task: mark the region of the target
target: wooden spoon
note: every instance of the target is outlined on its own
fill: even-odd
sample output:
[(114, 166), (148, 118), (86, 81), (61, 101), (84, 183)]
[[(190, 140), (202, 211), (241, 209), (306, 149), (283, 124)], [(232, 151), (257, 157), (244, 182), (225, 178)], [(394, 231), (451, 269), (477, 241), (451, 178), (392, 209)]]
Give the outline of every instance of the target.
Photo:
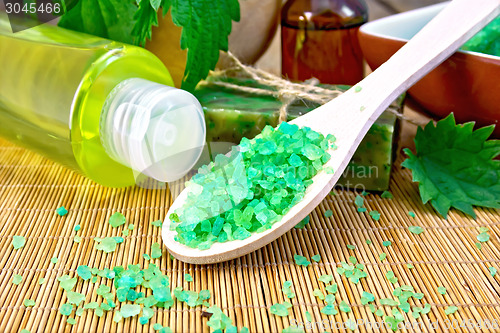
[(345, 93), (322, 106), (290, 122), (302, 126), (306, 126), (325, 135), (332, 133), (337, 139), (336, 144), (338, 148), (329, 152), (332, 157), (325, 165), (333, 167), (334, 174), (319, 173), (313, 179), (313, 184), (309, 186), (302, 201), (292, 207), (288, 213), (269, 230), (254, 234), (246, 239), (213, 244), (210, 249), (204, 250), (194, 249), (174, 241), (175, 231), (169, 230), (169, 215), (184, 203), (187, 193), (185, 189), (169, 209), (162, 231), (162, 238), (168, 250), (175, 258), (188, 263), (201, 264), (221, 262), (242, 256), (262, 247), (279, 237), (292, 228), (315, 208), (331, 190), (348, 164), (353, 154), (368, 130), (384, 110), (402, 93), (447, 58), (500, 12), (500, 0), (454, 0), (416, 35), (386, 62), (375, 71)]

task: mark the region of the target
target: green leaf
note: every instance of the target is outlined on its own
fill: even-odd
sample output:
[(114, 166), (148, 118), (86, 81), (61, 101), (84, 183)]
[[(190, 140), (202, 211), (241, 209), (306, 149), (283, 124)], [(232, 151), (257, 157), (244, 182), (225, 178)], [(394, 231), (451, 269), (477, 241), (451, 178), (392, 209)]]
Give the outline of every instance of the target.
[(162, 0), (150, 0), (151, 7), (156, 11), (158, 10), (162, 2)]
[(440, 285), (437, 289), (437, 290), (440, 294), (445, 295), (447, 290), (446, 289), (445, 287), (441, 286)]
[(490, 273), (490, 274), (493, 278), (497, 273), (497, 269), (494, 267), (488, 267), (488, 269)]
[(186, 90), (193, 91), (198, 82), (207, 77), (209, 70), (213, 70), (218, 61), (220, 50), (228, 51), (228, 37), (232, 28), (232, 21), (239, 21), (240, 11), (238, 0), (222, 0), (214, 2), (210, 0), (140, 0), (134, 1), (112, 0), (80, 0), (78, 1), (69, 1), (75, 4), (62, 16), (58, 26), (126, 43), (138, 45), (144, 45), (147, 39), (151, 39), (152, 33), (152, 27), (158, 25), (157, 11), (162, 7), (164, 16), (171, 8), (173, 23), (183, 28), (180, 43), (181, 49), (188, 49), (187, 56), (187, 61), (182, 88)]
[(429, 202), (445, 219), (450, 208), (455, 208), (474, 217), (473, 206), (500, 208), (500, 160), (494, 160), (500, 153), (500, 140), (492, 140), (486, 141), (493, 131), (495, 126), (489, 126), (473, 131), (473, 123), (468, 123), (461, 125), (456, 125), (453, 113), (433, 126), (431, 121), (424, 129), (419, 128), (415, 137), (416, 155), (408, 149), (404, 149), (408, 157), (401, 165), (412, 170), (413, 181), (419, 182), (420, 197), (424, 203)]
[(193, 91), (197, 83), (208, 75), (208, 71), (214, 68), (219, 58), (219, 50), (228, 51), (228, 37), (231, 31), (232, 25), (232, 21), (239, 21), (240, 13), (238, 0), (221, 0), (217, 1), (207, 0), (171, 0), (171, 13), (174, 24), (183, 27), (181, 37), (181, 49), (188, 49), (187, 58), (187, 64), (182, 85), (182, 89)]
[(134, 24), (134, 13), (138, 10), (133, 1), (113, 0), (78, 0), (72, 9), (65, 13), (60, 19), (58, 25), (65, 28), (98, 36), (131, 44), (135, 42), (132, 33), (132, 28)]
[(154, 0), (137, 0), (138, 8), (134, 15), (133, 14), (133, 19), (136, 21), (131, 33), (135, 38), (135, 43), (138, 45), (144, 45), (147, 39), (151, 39), (152, 35), (152, 26), (157, 26), (158, 24), (157, 8), (155, 8), (162, 1)]

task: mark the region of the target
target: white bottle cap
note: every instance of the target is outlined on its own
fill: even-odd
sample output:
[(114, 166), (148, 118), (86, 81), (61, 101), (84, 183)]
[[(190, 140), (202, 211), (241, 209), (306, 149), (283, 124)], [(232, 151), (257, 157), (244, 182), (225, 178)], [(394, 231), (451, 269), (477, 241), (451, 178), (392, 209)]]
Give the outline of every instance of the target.
[(178, 179), (185, 175), (195, 164), (200, 157), (205, 141), (206, 130), (204, 116), (201, 105), (193, 95), (186, 91), (142, 79), (132, 78), (122, 82), (115, 87), (107, 98), (101, 114), (100, 125), (101, 141), (110, 157), (136, 171), (162, 182), (170, 182)]

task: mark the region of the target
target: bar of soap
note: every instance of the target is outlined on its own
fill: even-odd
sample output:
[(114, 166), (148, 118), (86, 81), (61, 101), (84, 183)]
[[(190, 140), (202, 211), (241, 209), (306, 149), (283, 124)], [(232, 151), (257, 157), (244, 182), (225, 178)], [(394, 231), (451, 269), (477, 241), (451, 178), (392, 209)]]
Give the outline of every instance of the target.
[[(281, 101), (271, 96), (258, 95), (218, 86), (208, 81), (209, 83), (198, 88), (195, 93), (204, 110), (207, 129), (207, 142), (210, 147), (210, 155), (206, 150), (202, 156), (200, 163), (206, 163), (210, 160), (209, 155), (213, 157), (217, 154), (229, 151), (229, 147), (240, 142), (243, 137), (251, 139), (261, 132), (266, 125), (277, 126), (279, 117), (279, 111), (282, 105)], [(360, 145), (336, 186), (340, 187), (370, 191), (382, 191), (388, 189), (392, 164), (397, 147), (398, 118), (394, 115), (386, 111), (373, 125)], [(288, 107), (287, 122), (316, 108), (318, 104), (308, 101), (298, 101)], [(251, 79), (237, 78), (226, 78), (225, 80), (230, 83), (250, 87), (256, 87), (271, 90), (271, 88), (260, 85)], [(403, 95), (391, 105), (392, 108), (400, 111), (403, 103)], [(349, 86), (334, 86), (322, 85), (326, 88), (348, 90)]]
[(395, 154), (397, 150), (397, 139), (398, 119), (393, 113), (384, 112), (372, 126), (360, 144), (347, 167), (344, 171), (336, 186), (359, 190), (376, 191), (383, 191), (389, 188), (390, 175)]

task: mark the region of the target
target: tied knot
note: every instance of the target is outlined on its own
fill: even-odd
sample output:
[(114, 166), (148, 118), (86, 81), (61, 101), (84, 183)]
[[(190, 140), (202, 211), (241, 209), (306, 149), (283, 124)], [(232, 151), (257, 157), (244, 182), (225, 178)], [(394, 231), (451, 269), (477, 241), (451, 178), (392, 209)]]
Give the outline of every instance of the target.
[[(300, 100), (304, 101), (308, 101), (322, 105), (339, 96), (345, 91), (333, 85), (328, 88), (321, 87), (318, 79), (313, 78), (301, 83), (295, 83), (260, 69), (250, 66), (245, 65), (230, 52), (226, 52), (234, 66), (224, 70), (219, 70), (211, 72), (209, 79), (205, 81), (201, 81), (198, 85), (206, 85), (211, 84), (242, 92), (264, 96), (271, 96), (281, 101), (282, 105), (279, 110), (279, 123), (287, 120), (289, 107), (295, 102)], [(393, 114), (398, 118), (409, 122), (422, 127), (423, 123), (411, 118), (404, 116), (397, 107), (391, 106), (385, 111)], [(258, 86), (248, 86), (231, 83), (224, 79), (230, 77), (249, 78), (256, 82)]]

